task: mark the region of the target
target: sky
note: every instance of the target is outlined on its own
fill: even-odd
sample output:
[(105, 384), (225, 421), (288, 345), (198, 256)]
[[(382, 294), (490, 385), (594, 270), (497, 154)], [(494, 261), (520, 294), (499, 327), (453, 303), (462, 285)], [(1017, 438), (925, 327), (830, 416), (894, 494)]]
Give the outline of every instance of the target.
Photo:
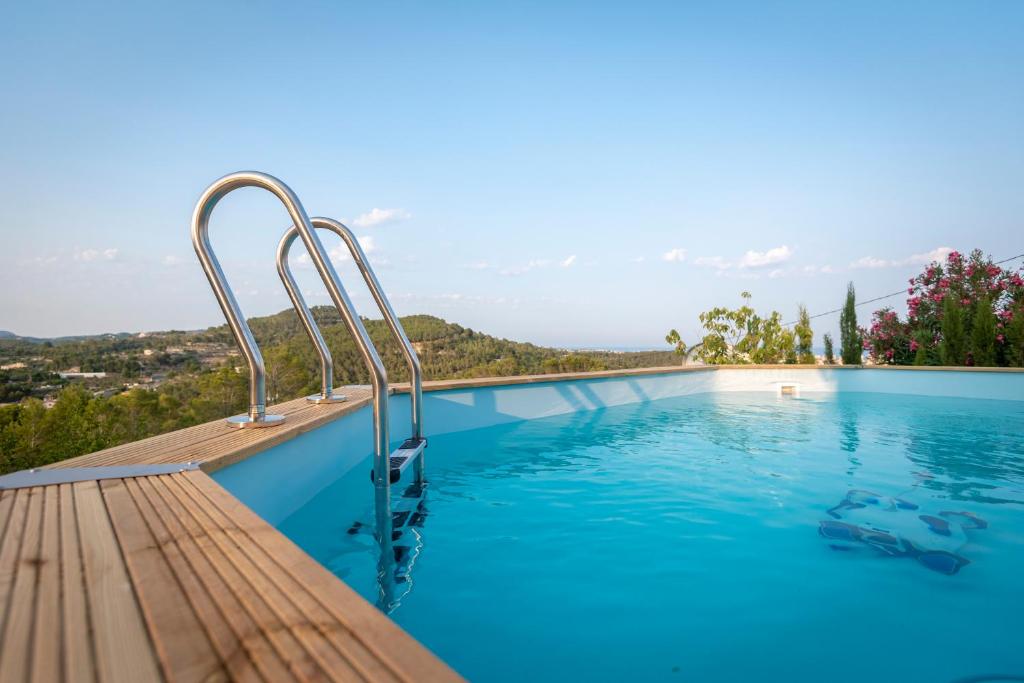
[[(261, 170), (280, 178), (297, 193), (309, 214), (342, 219), (358, 232), (399, 314), (426, 313), (507, 338), (570, 347), (659, 347), (671, 327), (692, 343), (699, 335), (698, 312), (720, 305), (738, 305), (746, 289), (757, 308), (793, 318), (802, 302), (812, 314), (840, 307), (849, 280), (863, 299), (899, 290), (931, 257), (978, 248), (998, 259), (1024, 253), (1024, 2), (812, 2), (765, 3), (297, 3), (12, 3), (0, 30), (0, 329), (37, 336), (206, 327), (224, 322), (190, 244), (189, 221), (196, 200), (210, 182), (235, 170)], [(210, 237), (247, 316), (270, 314), (290, 305), (273, 267), (276, 245), (289, 222), (283, 208), (266, 192), (245, 188), (225, 197), (213, 214)], [(361, 313), (376, 318), (372, 302), (333, 235), (322, 234)], [(292, 262), (311, 305), (329, 302), (298, 244)], [(836, 315), (815, 320), (817, 334), (837, 329)]]

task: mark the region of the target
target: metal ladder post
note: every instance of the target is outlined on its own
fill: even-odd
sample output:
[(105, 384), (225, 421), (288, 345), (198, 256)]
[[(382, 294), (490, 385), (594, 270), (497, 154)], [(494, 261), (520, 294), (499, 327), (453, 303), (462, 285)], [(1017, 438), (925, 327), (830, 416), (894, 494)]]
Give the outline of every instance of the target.
[[(265, 367), (263, 357), (230, 287), (209, 240), (209, 222), (213, 209), (224, 196), (241, 187), (257, 187), (271, 192), (282, 202), (310, 252), (322, 255), (323, 248), (314, 234), (308, 217), (295, 193), (286, 185), (275, 177), (255, 171), (242, 171), (222, 177), (209, 186), (201, 196), (193, 212), (191, 223), (191, 235), (194, 248), (227, 322), (233, 337), (245, 357), (249, 370), (249, 408), (247, 414), (227, 418), (228, 425), (241, 428), (268, 427), (284, 423), (284, 415), (266, 415)], [(323, 278), (327, 276), (319, 261), (315, 260)]]
[[(411, 437), (398, 452), (412, 448), (418, 452), (412, 458), (416, 483), (421, 486), (424, 481), (424, 454), (425, 440), (422, 435), (422, 372), (418, 357), (401, 324), (373, 271), (365, 254), (351, 230), (341, 223), (332, 219), (321, 217), (315, 217), (310, 220), (314, 228), (327, 230), (339, 235), (347, 246), (391, 332), (398, 342), (410, 371)], [(288, 261), (291, 246), (300, 234), (294, 224), (283, 235), (277, 250), (277, 268), (282, 281), (304, 326), (322, 361), (322, 395), (326, 395), (330, 388), (330, 353), (295, 280)]]

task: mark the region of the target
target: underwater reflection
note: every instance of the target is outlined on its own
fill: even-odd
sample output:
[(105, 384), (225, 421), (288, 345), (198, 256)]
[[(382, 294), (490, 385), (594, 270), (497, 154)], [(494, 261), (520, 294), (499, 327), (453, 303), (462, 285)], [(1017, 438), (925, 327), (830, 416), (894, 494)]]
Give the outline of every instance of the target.
[(930, 474), (922, 486), (942, 493), (954, 500), (1000, 504), (1024, 502), (1024, 493), (1018, 484), (1024, 476), (1024, 436), (1020, 416), (993, 414), (988, 401), (965, 404), (959, 413), (935, 414), (924, 405), (909, 414), (904, 427), (905, 453), (910, 462)]

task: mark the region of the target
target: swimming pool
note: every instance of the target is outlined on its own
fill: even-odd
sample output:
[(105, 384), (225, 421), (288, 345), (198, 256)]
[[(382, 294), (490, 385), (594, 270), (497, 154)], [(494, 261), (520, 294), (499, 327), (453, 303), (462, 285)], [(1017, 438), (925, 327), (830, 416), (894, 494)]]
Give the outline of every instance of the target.
[[(393, 488), (401, 518), (399, 561), (386, 599), (380, 596), (367, 461), (355, 457), (348, 468), (287, 502), (244, 485), (258, 469), (279, 466), (280, 454), (227, 469), (216, 477), (302, 547), (470, 680), (889, 681), (952, 681), (985, 673), (1024, 674), (1024, 590), (1024, 401), (925, 394), (891, 373), (866, 371), (846, 381), (873, 382), (880, 391), (832, 390), (811, 376), (756, 375), (632, 378), (619, 389), (634, 400), (613, 400), (616, 379), (606, 386), (519, 387), (517, 399), (470, 393), (475, 411), (448, 413), (449, 426), (468, 427), (430, 436), (426, 491)], [(967, 375), (956, 392), (941, 390), (951, 378), (924, 378), (931, 394), (979, 392), (1014, 399), (1020, 385), (965, 387), (998, 380)], [(327, 447), (328, 433), (317, 431), (289, 445), (291, 457)], [(516, 404), (552, 414), (527, 420), (497, 418), (513, 414)], [(571, 410), (545, 404), (543, 391), (558, 393)], [(432, 423), (443, 428), (447, 407), (435, 404)], [(778, 394), (785, 383), (799, 385), (800, 398)], [(480, 426), (464, 416), (490, 411)]]

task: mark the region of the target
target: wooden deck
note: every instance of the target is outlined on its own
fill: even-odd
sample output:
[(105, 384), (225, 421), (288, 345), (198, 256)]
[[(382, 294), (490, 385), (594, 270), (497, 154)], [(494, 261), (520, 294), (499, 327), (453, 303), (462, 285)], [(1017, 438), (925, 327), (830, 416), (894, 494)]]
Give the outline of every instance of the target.
[[(195, 471), (0, 491), (0, 681), (120, 681), (142, 683), (149, 681), (460, 681), (460, 677), (399, 627), (213, 481), (205, 472)], [(313, 407), (302, 399), (273, 407), (289, 417), (284, 427), (262, 430), (234, 430), (218, 421), (72, 459), (54, 467), (82, 467), (198, 461), (215, 470), (368, 404), (368, 388), (347, 387), (348, 403)]]
[(244, 459), (254, 454), (302, 434), (369, 404), (372, 390), (365, 386), (348, 386), (339, 391), (349, 398), (343, 403), (312, 405), (302, 398), (271, 406), (268, 412), (287, 416), (284, 425), (263, 429), (232, 429), (220, 420), (152, 437), (62, 461), (49, 466), (55, 468), (111, 466), (122, 465), (197, 462), (203, 471), (211, 472)]

